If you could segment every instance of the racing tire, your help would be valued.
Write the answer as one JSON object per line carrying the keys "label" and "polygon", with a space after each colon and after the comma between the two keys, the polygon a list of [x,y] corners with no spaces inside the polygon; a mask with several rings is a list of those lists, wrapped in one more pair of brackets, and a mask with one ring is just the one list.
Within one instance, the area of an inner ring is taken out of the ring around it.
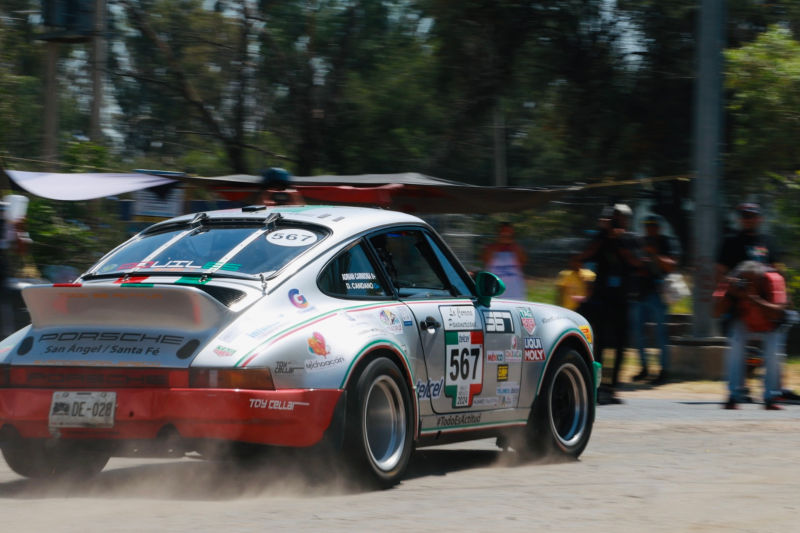
{"label": "racing tire", "polygon": [[46,442],[34,440],[16,440],[3,446],[3,455],[10,469],[23,477],[32,478],[70,478],[85,479],[100,473],[108,462],[110,455],[102,451],[85,449],[77,446],[71,446],[60,443],[49,447]]}
{"label": "racing tire", "polygon": [[381,357],[370,362],[348,391],[345,438],[343,450],[351,468],[358,477],[357,481],[373,487],[388,488],[398,483],[407,468],[413,449],[413,406],[409,389],[399,368],[387,358]]}
{"label": "racing tire", "polygon": [[589,441],[595,416],[594,389],[593,380],[587,364],[578,352],[570,348],[562,347],[556,351],[546,373],[539,396],[535,400],[526,428],[526,443],[524,455],[539,457],[546,455],[577,459],[582,453]]}

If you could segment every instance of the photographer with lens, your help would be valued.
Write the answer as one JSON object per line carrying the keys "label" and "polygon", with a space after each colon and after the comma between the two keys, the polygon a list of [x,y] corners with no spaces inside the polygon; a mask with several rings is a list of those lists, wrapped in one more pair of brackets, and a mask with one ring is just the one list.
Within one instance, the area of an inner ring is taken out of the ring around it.
{"label": "photographer with lens", "polygon": [[596,276],[592,292],[577,311],[588,319],[594,331],[594,359],[603,365],[603,352],[607,347],[615,350],[610,384],[601,384],[598,391],[598,404],[618,404],[623,402],[615,395],[619,385],[619,378],[629,327],[629,308],[631,300],[636,297],[638,291],[634,272],[642,267],[640,243],[634,234],[628,230],[633,212],[627,204],[616,204],[605,208],[598,222],[598,234],[575,260],[579,262],[591,262],[595,264]]}
{"label": "photographer with lens", "polygon": [[741,400],[741,386],[743,382],[744,358],[747,337],[752,334],[760,334],[762,342],[762,355],[765,369],[763,398],[766,410],[777,410],[782,409],[775,403],[782,395],[780,384],[780,371],[777,351],[782,334],[780,327],[785,317],[787,302],[785,282],[782,276],[768,265],[755,261],[746,261],[739,264],[718,286],[714,294],[714,316],[718,317],[730,312],[732,316],[729,331],[728,374],[730,395],[724,409],[736,409]]}
{"label": "photographer with lens", "polygon": [[[738,278],[728,274],[744,261],[754,261],[774,269],[778,259],[777,253],[770,238],[760,231],[762,219],[760,206],[756,203],[741,203],[737,208],[739,219],[739,231],[725,238],[718,255],[715,273],[715,282],[717,286],[715,302],[715,315],[722,318],[723,334],[727,336],[729,342],[728,361],[730,398],[724,406],[728,409],[735,409],[738,403],[745,399],[744,374],[744,355],[748,334],[746,329],[738,330],[742,325],[736,306],[728,299],[727,303],[721,299],[726,292],[722,289]],[[773,399],[768,405],[769,410],[775,408]],[[786,330],[778,330],[784,335]],[[767,358],[765,354],[764,360],[766,365]],[[784,340],[779,337],[778,342]]]}

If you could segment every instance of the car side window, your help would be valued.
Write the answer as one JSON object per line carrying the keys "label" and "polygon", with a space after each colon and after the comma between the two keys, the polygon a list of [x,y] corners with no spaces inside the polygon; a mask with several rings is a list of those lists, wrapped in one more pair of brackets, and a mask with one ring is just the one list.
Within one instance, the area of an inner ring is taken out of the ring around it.
{"label": "car side window", "polygon": [[460,290],[453,287],[423,232],[416,230],[397,229],[376,235],[369,239],[400,297],[405,298],[458,297]]}
{"label": "car side window", "polygon": [[471,297],[473,294],[467,283],[459,273],[457,268],[453,264],[439,245],[432,239],[430,235],[427,235],[427,239],[448,279],[452,289],[455,290],[457,296]]}
{"label": "car side window", "polygon": [[388,297],[389,293],[378,275],[363,246],[359,243],[340,254],[325,267],[318,280],[318,286],[324,293],[334,296],[352,298],[368,298],[375,297],[384,298]]}

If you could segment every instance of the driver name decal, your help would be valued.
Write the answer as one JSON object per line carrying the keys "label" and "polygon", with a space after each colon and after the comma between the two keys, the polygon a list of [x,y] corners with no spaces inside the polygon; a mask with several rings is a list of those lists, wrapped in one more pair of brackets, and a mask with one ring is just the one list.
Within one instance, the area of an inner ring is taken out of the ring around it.
{"label": "driver name decal", "polygon": [[474,396],[481,393],[483,386],[483,332],[479,330],[462,332],[445,331],[445,352],[447,357],[445,379],[445,396],[452,398],[452,408],[472,407]]}

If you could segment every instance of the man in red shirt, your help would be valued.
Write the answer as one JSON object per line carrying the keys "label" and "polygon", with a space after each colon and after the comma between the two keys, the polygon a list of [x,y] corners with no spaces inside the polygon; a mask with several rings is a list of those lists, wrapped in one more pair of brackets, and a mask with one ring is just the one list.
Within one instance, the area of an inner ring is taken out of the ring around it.
{"label": "man in red shirt", "polygon": [[749,333],[759,333],[762,338],[762,355],[766,372],[764,379],[764,407],[769,410],[781,409],[775,402],[783,393],[780,386],[780,371],[777,353],[782,333],[779,327],[785,316],[787,301],[785,283],[781,275],[763,263],[751,260],[740,263],[726,278],[721,281],[714,293],[714,315],[717,317],[730,312],[733,316],[729,332],[728,375],[730,396],[725,405],[725,409],[736,409],[740,400],[740,388],[743,378],[745,344]]}

